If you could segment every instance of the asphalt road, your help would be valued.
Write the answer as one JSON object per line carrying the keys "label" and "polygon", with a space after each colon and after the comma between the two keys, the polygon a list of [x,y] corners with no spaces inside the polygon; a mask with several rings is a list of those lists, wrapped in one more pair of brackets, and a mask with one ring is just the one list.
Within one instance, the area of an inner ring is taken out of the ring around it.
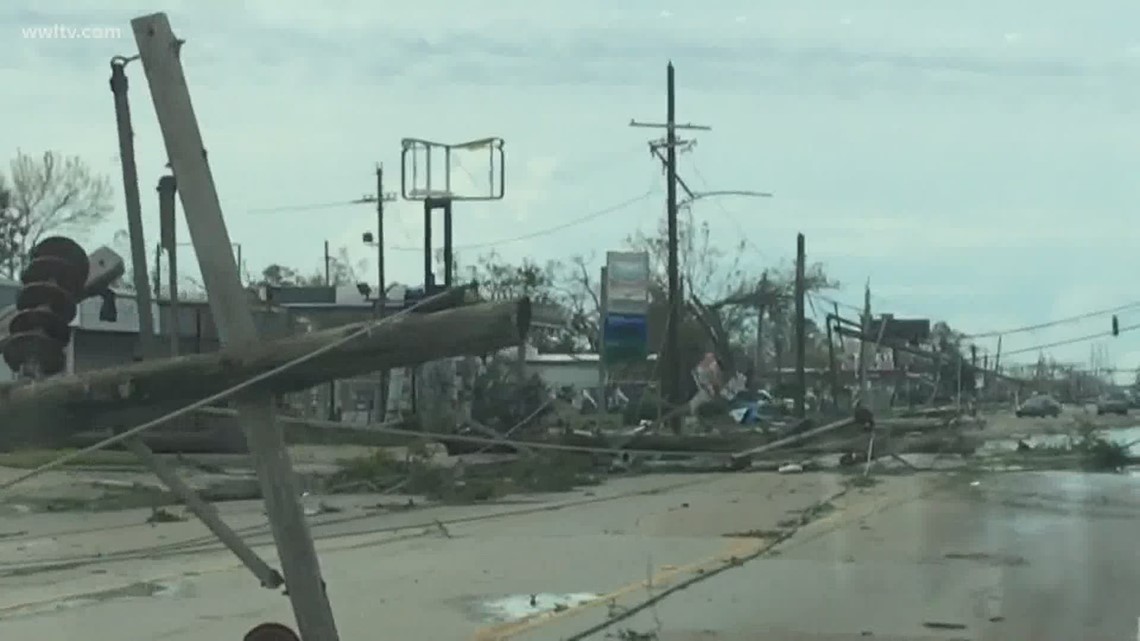
{"label": "asphalt road", "polygon": [[[611,598],[636,593],[647,576],[656,580],[718,566],[769,544],[760,531],[771,531],[842,489],[836,477],[817,475],[722,474],[654,476],[620,479],[568,494],[522,497],[510,504],[400,508],[400,499],[385,500],[393,508],[375,511],[376,497],[328,497],[339,510],[311,517],[322,566],[343,641],[390,639],[495,639],[513,637],[555,613],[569,619],[599,610],[604,598],[567,609],[575,594]],[[144,510],[112,514],[35,514],[6,518],[0,542],[0,638],[69,641],[79,638],[112,638],[122,641],[235,641],[256,624],[268,621],[293,622],[288,600],[278,592],[259,588],[254,578],[217,545],[202,546],[203,526],[193,521],[148,526]],[[227,520],[246,533],[272,565],[274,555],[264,533],[264,518],[258,506],[222,506]]]}
{"label": "asphalt road", "polygon": [[[1140,524],[1140,478],[1127,475],[1087,475],[1076,473],[997,474],[955,481],[922,497],[846,516],[843,525],[811,534],[807,530],[780,547],[780,555],[756,560],[678,592],[651,608],[585,638],[601,639],[608,634],[631,640],[652,631],[657,641],[741,641],[747,640],[811,641],[961,639],[979,641],[1131,641],[1140,638],[1140,554],[1136,554]],[[537,631],[526,639],[568,639],[601,619]]]}
{"label": "asphalt road", "polygon": [[[890,477],[871,488],[848,488],[834,475],[723,474],[644,477],[619,480],[568,495],[533,497],[515,504],[372,511],[375,497],[338,498],[340,511],[313,517],[324,573],[344,641],[424,638],[472,641],[540,641],[584,638],[648,639],[621,631],[655,632],[657,641],[970,639],[974,641],[1132,641],[1137,638],[1140,586],[1136,547],[1140,510],[1139,479],[1124,475],[1041,474],[931,475]],[[287,598],[263,588],[224,551],[200,545],[201,525],[191,522],[147,526],[141,512],[97,515],[61,514],[5,518],[6,537],[0,537],[0,638],[51,641],[109,637],[123,641],[235,641],[257,622],[293,620]],[[226,506],[228,520],[254,529],[265,520],[254,506]],[[635,613],[638,603],[665,595],[656,606]],[[664,592],[691,580],[701,581],[672,595]],[[582,633],[607,621],[612,625],[582,637]],[[272,547],[257,545],[272,562]]]}

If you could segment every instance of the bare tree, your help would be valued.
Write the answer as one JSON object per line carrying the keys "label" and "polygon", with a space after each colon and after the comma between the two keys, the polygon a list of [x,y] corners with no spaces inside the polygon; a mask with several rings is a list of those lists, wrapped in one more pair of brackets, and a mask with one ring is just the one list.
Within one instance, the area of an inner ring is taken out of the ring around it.
{"label": "bare tree", "polygon": [[[727,369],[734,369],[738,356],[754,352],[758,310],[767,309],[771,326],[766,333],[768,346],[764,351],[790,353],[794,331],[794,266],[786,265],[769,269],[766,281],[744,266],[748,245],[743,239],[726,248],[712,241],[709,223],[696,223],[687,210],[678,227],[678,247],[686,310],[682,323],[696,325],[696,331],[681,330],[683,335],[702,336],[704,345],[681,346],[690,361],[709,349],[715,352]],[[667,231],[663,221],[654,235],[635,234],[626,241],[631,248],[649,252],[658,296],[663,296],[666,288]],[[822,264],[807,265],[804,290],[811,292],[835,288],[839,284],[828,277]],[[809,360],[815,360],[818,329],[809,322]],[[654,308],[663,307],[664,301],[655,301]]]}
{"label": "bare tree", "polygon": [[0,178],[0,272],[12,279],[24,268],[27,254],[32,247],[50,233],[82,231],[103,220],[111,210],[112,189],[108,177],[96,174],[80,158],[49,151],[37,158],[18,150],[16,158],[11,161],[8,179]]}

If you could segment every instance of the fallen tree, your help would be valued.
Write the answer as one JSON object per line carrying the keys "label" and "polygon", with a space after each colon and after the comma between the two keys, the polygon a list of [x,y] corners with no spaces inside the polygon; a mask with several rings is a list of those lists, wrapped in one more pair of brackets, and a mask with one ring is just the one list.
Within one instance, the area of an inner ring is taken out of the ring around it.
{"label": "fallen tree", "polygon": [[482,355],[519,344],[525,338],[530,322],[530,300],[483,303],[426,314],[410,314],[373,327],[371,331],[345,340],[371,324],[358,323],[257,344],[245,349],[228,348],[218,352],[151,361],[34,382],[25,381],[0,385],[0,445],[56,442],[59,438],[88,428],[95,414],[177,406],[202,399],[328,347],[327,351],[252,387],[250,393],[277,394],[308,389],[322,382],[456,356]]}

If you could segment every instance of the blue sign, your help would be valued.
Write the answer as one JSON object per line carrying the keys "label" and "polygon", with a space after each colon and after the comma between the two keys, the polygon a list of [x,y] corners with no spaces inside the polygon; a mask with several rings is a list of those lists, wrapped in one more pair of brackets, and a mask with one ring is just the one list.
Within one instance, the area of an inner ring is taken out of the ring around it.
{"label": "blue sign", "polygon": [[611,313],[606,316],[603,322],[603,348],[604,362],[608,364],[615,363],[644,362],[648,355],[648,328],[647,317],[643,314],[621,314]]}

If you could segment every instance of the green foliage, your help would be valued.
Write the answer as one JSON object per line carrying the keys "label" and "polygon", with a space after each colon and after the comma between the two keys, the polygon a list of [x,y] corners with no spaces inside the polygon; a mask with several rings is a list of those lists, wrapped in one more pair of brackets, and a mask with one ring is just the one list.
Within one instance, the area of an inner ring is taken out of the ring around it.
{"label": "green foliage", "polygon": [[548,400],[548,393],[541,379],[533,374],[520,384],[517,377],[514,360],[494,358],[488,362],[484,371],[475,377],[472,393],[471,415],[473,419],[491,427],[502,429],[509,429],[523,420]]}
{"label": "green foliage", "polygon": [[386,451],[379,450],[368,456],[342,461],[341,468],[331,481],[331,487],[358,487],[363,484],[378,490],[399,485],[402,492],[424,496],[432,500],[460,504],[492,500],[516,492],[565,492],[583,485],[595,484],[598,480],[590,474],[592,462],[589,456],[556,452],[542,452],[502,465],[472,466],[463,471],[456,467],[437,466],[423,456],[410,455],[402,461]]}
{"label": "green foliage", "polygon": [[1082,466],[1088,471],[1118,471],[1131,463],[1131,458],[1127,448],[1122,444],[1113,442],[1097,437],[1092,437],[1079,442],[1077,449],[1082,454]]}

